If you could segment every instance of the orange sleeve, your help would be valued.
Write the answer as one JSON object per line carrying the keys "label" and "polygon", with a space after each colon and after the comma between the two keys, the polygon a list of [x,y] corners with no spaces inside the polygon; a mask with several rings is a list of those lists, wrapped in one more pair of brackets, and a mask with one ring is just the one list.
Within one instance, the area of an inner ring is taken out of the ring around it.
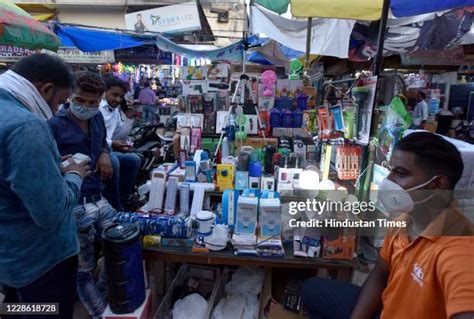
{"label": "orange sleeve", "polygon": [[439,255],[436,267],[437,275],[444,294],[446,305],[446,311],[449,318],[457,314],[465,312],[470,312],[474,311],[474,237],[470,236],[468,237],[461,237],[453,238],[451,242],[447,245]]}

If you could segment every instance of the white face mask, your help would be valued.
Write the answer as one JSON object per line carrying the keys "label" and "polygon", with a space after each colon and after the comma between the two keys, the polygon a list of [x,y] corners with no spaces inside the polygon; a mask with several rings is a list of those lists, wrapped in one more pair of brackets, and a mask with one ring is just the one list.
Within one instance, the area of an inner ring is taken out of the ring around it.
{"label": "white face mask", "polygon": [[378,196],[378,200],[383,206],[386,210],[388,214],[399,213],[407,213],[411,212],[416,204],[420,204],[425,202],[431,199],[435,195],[433,194],[422,200],[414,202],[412,198],[409,194],[409,192],[419,189],[427,185],[439,176],[435,176],[426,182],[406,190],[404,190],[401,186],[394,182],[393,182],[386,178],[383,180],[379,188]]}

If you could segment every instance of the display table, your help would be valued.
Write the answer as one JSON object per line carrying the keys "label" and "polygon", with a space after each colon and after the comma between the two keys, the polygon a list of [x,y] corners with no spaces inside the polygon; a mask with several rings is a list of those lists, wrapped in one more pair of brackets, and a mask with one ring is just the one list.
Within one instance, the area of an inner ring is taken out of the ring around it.
{"label": "display table", "polygon": [[292,243],[284,244],[285,252],[285,258],[267,258],[252,256],[238,256],[234,255],[233,251],[228,249],[218,252],[200,253],[192,252],[190,247],[143,248],[144,259],[150,262],[157,261],[214,265],[245,266],[271,267],[275,268],[326,269],[335,279],[343,281],[350,281],[355,265],[355,261],[341,260],[332,260],[320,258],[307,258],[293,257],[293,252]]}

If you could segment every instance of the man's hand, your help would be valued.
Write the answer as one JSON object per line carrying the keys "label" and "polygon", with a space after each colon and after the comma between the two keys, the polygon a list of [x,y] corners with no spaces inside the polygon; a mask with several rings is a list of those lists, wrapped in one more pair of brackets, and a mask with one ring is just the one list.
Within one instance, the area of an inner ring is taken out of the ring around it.
{"label": "man's hand", "polygon": [[112,148],[115,150],[122,152],[129,152],[130,150],[130,145],[125,141],[117,140],[119,141],[112,141]]}
{"label": "man's hand", "polygon": [[113,173],[113,169],[109,154],[104,152],[99,157],[97,161],[96,166],[95,172],[99,172],[102,180],[110,179],[112,177]]}
{"label": "man's hand", "polygon": [[60,169],[62,174],[64,175],[70,172],[77,172],[81,177],[83,179],[88,176],[91,172],[90,168],[89,161],[84,161],[79,164],[76,163],[73,159],[69,158],[67,160],[69,164],[65,167],[62,165],[60,165]]}
{"label": "man's hand", "polygon": [[383,292],[386,287],[390,271],[387,264],[382,257],[379,257],[376,265],[364,284],[358,298],[357,303],[351,315],[351,319],[358,319],[373,318],[382,310],[382,302],[381,297]]}

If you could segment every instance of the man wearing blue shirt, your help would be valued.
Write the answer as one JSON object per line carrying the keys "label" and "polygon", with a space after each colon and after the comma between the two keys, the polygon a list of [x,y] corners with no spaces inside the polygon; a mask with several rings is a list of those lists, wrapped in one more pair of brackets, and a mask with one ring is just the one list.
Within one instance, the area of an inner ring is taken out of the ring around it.
{"label": "man wearing blue shirt", "polygon": [[72,318],[75,299],[78,245],[74,215],[71,212],[78,202],[82,180],[89,172],[88,163],[78,164],[69,159],[67,167],[60,166],[61,159],[56,144],[46,121],[69,96],[73,85],[73,78],[68,67],[62,59],[47,54],[34,54],[21,60],[8,71],[0,76],[0,247],[0,286],[10,287],[6,300],[34,303],[59,303],[59,318]]}
{"label": "man wearing blue shirt", "polygon": [[93,278],[93,272],[96,265],[94,257],[94,242],[96,237],[100,237],[104,229],[112,224],[115,211],[102,195],[102,181],[111,178],[113,172],[109,154],[109,149],[106,139],[107,133],[103,117],[99,111],[101,97],[105,90],[105,84],[98,75],[90,72],[82,72],[77,75],[76,86],[69,103],[65,104],[48,122],[58,145],[59,152],[63,155],[81,153],[91,158],[91,166],[95,168],[94,172],[84,180],[81,189],[81,195],[78,206],[73,209],[76,219],[80,248],[77,278],[77,293],[91,316],[96,317],[100,316],[105,308],[107,303],[105,296],[105,272],[102,271],[97,285]]}

